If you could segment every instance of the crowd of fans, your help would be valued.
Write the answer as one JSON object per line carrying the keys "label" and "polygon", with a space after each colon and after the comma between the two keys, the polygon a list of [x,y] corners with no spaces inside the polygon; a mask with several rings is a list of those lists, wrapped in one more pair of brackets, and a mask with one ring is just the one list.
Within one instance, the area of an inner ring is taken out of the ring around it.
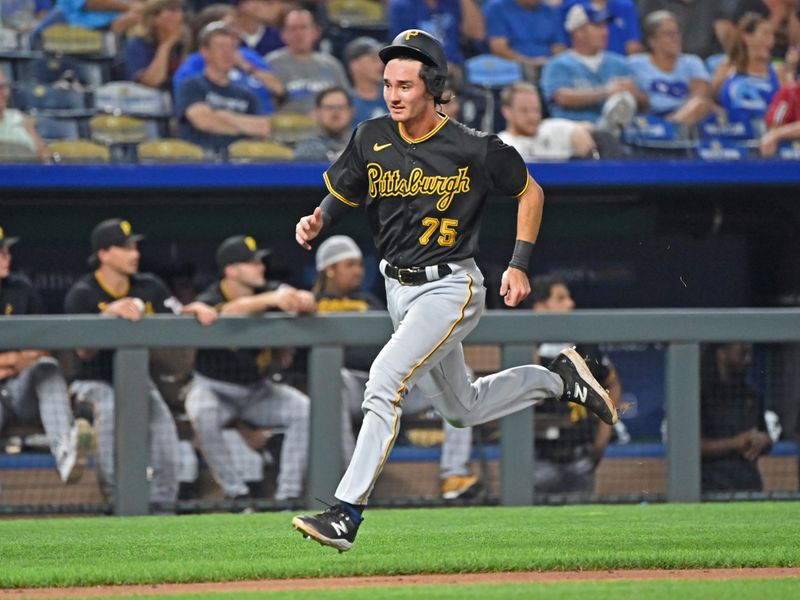
{"label": "crowd of fans", "polygon": [[[356,0],[302,4],[284,0],[232,0],[227,3],[172,0],[12,0],[3,3],[0,43],[0,143],[4,144],[3,158],[51,159],[47,143],[65,137],[87,137],[112,145],[134,145],[148,138],[180,138],[201,147],[206,157],[226,159],[231,143],[244,139],[279,143],[298,159],[329,161],[343,148],[353,127],[360,121],[387,113],[382,98],[382,65],[376,51],[398,32],[412,27],[427,30],[443,41],[449,63],[450,85],[462,106],[446,112],[471,125],[504,133],[532,161],[662,154],[689,156],[705,145],[736,146],[746,155],[776,156],[800,135],[797,125],[797,76],[800,59],[800,11],[797,0],[723,0],[716,2],[669,0]],[[127,106],[97,103],[103,84],[123,80],[169,96],[168,112],[143,115]],[[87,122],[92,113],[110,110],[151,120],[134,136],[101,136]],[[118,50],[104,53],[59,48],[47,34],[67,24],[60,36],[77,35],[81,29],[102,32]],[[76,104],[59,105],[50,88],[79,90],[84,111],[76,116]],[[484,72],[511,63],[517,75],[501,84],[487,83]],[[54,126],[53,119],[77,122],[70,130]],[[136,152],[112,152],[112,157],[135,158]],[[100,79],[83,75],[102,66]],[[54,50],[61,65],[53,68]]]}

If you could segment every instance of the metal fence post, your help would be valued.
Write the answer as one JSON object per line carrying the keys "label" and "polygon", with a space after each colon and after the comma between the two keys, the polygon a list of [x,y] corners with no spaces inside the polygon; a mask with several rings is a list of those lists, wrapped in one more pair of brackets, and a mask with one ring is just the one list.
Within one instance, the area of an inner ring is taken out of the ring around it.
{"label": "metal fence post", "polygon": [[[500,503],[504,505],[529,505],[533,503],[533,468],[534,464],[533,451],[533,406],[502,418],[501,425]],[[531,345],[505,344],[502,350],[502,367],[506,369],[515,366],[531,363],[533,350]]]}
{"label": "metal fence post", "polygon": [[113,362],[115,427],[114,436],[115,466],[114,513],[118,515],[146,515],[149,511],[149,482],[147,476],[150,454],[150,435],[149,428],[150,414],[148,360],[148,350],[140,348],[134,349],[118,349],[115,353]]}
{"label": "metal fence post", "polygon": [[698,502],[701,496],[700,481],[700,355],[698,343],[674,343],[669,346],[666,359],[667,437],[667,498],[669,502]]}
{"label": "metal fence post", "polygon": [[341,370],[343,363],[344,351],[341,346],[315,346],[310,348],[309,365],[309,388],[311,400],[311,411],[307,497],[307,506],[317,509],[323,505],[315,498],[333,501],[333,495],[343,471],[342,432],[342,391]]}

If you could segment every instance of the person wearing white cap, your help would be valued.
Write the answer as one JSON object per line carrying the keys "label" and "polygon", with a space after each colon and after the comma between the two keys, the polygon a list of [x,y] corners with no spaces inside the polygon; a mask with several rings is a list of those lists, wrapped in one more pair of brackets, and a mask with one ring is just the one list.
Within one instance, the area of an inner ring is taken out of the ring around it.
{"label": "person wearing white cap", "polygon": [[[370,310],[386,310],[374,294],[359,289],[364,279],[363,254],[353,238],[343,235],[334,235],[325,240],[317,249],[315,260],[317,275],[313,290],[317,299],[317,311],[321,313],[344,312],[364,312]],[[444,435],[440,465],[441,493],[444,499],[466,498],[478,492],[480,488],[479,479],[470,473],[469,463],[472,445],[472,427],[457,428],[444,421]],[[342,423],[343,455],[346,465],[354,452],[355,442],[352,425],[354,420],[360,420],[363,416],[361,407],[371,364],[381,348],[360,346],[346,349],[342,375],[343,385],[342,398],[343,416]],[[418,414],[430,409],[432,405],[419,388],[413,388],[403,400],[404,414]]]}
{"label": "person wearing white cap", "polygon": [[572,49],[556,56],[545,65],[542,75],[542,89],[552,117],[594,122],[600,127],[615,132],[632,119],[636,111],[645,109],[648,104],[647,95],[636,85],[632,68],[623,56],[606,50],[608,42],[608,14],[591,6],[578,3],[573,5],[566,13],[564,25],[572,40]]}

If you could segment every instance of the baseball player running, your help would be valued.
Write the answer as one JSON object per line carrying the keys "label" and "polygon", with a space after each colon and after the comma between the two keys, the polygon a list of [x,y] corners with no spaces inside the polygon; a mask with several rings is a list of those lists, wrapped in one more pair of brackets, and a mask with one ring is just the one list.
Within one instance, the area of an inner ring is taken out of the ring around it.
{"label": "baseball player running", "polygon": [[335,493],[338,503],[320,514],[295,516],[292,526],[320,543],[347,552],[353,545],[369,496],[397,438],[404,395],[418,385],[443,417],[455,426],[472,426],[516,412],[548,397],[579,403],[611,425],[617,420],[616,407],[576,351],[568,347],[546,368],[535,365],[521,366],[469,381],[461,342],[477,324],[484,306],[483,277],[475,263],[481,214],[490,191],[518,198],[517,239],[509,265],[501,279],[500,293],[507,306],[515,306],[531,292],[526,270],[540,226],[544,196],[517,152],[494,135],[474,131],[436,111],[436,105],[448,102],[443,96],[447,73],[446,59],[440,42],[422,30],[406,30],[378,53],[384,63],[384,97],[391,114],[360,123],[341,157],[323,175],[329,193],[311,215],[301,217],[295,228],[296,241],[307,250],[323,229],[329,228],[354,209],[366,209],[386,285],[388,307],[395,331],[373,363],[363,399],[364,419],[350,464]]}

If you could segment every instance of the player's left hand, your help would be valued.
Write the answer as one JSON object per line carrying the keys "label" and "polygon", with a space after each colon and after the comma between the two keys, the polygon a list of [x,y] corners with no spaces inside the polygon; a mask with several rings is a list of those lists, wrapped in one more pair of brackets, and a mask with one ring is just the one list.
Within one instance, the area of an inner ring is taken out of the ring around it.
{"label": "player's left hand", "polygon": [[501,280],[500,295],[504,298],[504,302],[507,306],[514,307],[527,297],[531,291],[530,284],[527,274],[516,268],[512,267],[508,267],[504,273]]}
{"label": "player's left hand", "polygon": [[218,315],[217,311],[213,307],[201,302],[192,302],[182,307],[181,312],[182,314],[193,315],[199,323],[205,326],[209,325],[217,319]]}
{"label": "player's left hand", "polygon": [[311,215],[304,216],[298,222],[295,231],[295,236],[296,240],[301,246],[307,250],[311,250],[311,246],[309,242],[318,236],[323,226],[323,215],[320,207],[317,207]]}

